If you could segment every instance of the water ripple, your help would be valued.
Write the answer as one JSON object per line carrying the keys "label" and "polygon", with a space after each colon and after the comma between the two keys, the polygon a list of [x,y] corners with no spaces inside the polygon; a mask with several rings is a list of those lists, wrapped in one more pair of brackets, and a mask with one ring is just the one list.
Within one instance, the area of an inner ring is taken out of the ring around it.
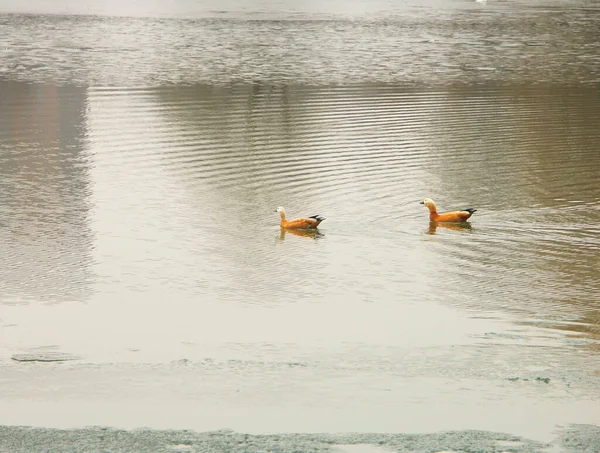
{"label": "water ripple", "polygon": [[26,81],[122,86],[151,86],[204,83],[224,86],[241,83],[326,85],[339,84],[390,83],[443,85],[520,82],[537,83],[562,83],[566,80],[592,85],[598,82],[598,42],[596,38],[597,9],[587,7],[587,2],[574,2],[570,8],[531,9],[520,2],[491,2],[482,9],[461,8],[462,3],[453,2],[451,9],[441,4],[431,11],[422,8],[394,13],[388,10],[346,17],[338,10],[333,16],[323,12],[300,19],[294,15],[278,13],[258,18],[246,10],[242,14],[259,20],[239,20],[236,16],[213,18],[206,10],[197,19],[113,17],[99,16],[22,15],[12,14],[0,16],[0,73]]}

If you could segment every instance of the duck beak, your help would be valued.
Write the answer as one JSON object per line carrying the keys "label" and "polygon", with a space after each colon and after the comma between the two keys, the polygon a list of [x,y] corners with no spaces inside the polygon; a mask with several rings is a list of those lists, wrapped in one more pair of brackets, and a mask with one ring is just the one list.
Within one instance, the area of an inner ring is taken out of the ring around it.
{"label": "duck beak", "polygon": [[424,201],[420,201],[419,204],[424,204]]}

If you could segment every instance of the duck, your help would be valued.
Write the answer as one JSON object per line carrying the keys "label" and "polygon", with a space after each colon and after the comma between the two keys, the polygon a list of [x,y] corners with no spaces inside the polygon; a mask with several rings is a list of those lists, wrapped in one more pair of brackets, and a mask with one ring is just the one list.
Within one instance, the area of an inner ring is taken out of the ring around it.
{"label": "duck", "polygon": [[274,211],[279,213],[281,218],[280,223],[280,228],[293,229],[313,229],[317,228],[320,223],[326,219],[320,215],[316,215],[305,218],[299,218],[292,220],[287,220],[286,217],[285,211],[283,207],[279,207]]}
{"label": "duck", "polygon": [[448,222],[455,223],[466,222],[477,210],[472,208],[468,208],[460,211],[455,211],[445,212],[440,214],[437,212],[437,208],[435,202],[429,198],[425,198],[420,204],[424,204],[430,211],[430,222]]}

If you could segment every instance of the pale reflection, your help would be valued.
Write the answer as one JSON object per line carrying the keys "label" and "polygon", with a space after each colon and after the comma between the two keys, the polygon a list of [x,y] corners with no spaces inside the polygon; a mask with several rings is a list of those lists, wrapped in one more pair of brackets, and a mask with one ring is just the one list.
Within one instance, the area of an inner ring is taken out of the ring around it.
{"label": "pale reflection", "polygon": [[3,295],[0,303],[37,301],[54,302],[81,300],[88,296],[91,277],[91,251],[94,238],[89,222],[91,203],[89,197],[91,191],[88,174],[87,135],[87,89],[71,86],[36,85],[6,80],[0,80],[0,97],[7,108],[0,109],[0,213],[2,220],[0,227],[0,247],[4,257],[11,257],[2,268],[0,279]]}
{"label": "pale reflection", "polygon": [[288,233],[296,236],[308,238],[313,239],[319,239],[325,236],[317,229],[292,229],[280,228],[280,232],[279,239],[281,241],[285,240],[286,233]]}
{"label": "pale reflection", "polygon": [[469,222],[457,223],[444,223],[430,222],[428,230],[427,229],[426,234],[430,234],[432,235],[436,234],[438,228],[446,229],[463,232],[472,230],[472,226]]}
{"label": "pale reflection", "polygon": [[541,320],[523,321],[519,322],[519,324],[546,328],[546,327],[574,333],[573,338],[579,338],[582,334],[587,338],[591,339],[593,341],[584,345],[584,346],[595,351],[600,351],[600,312],[596,311],[590,311],[580,316],[578,320],[542,322]]}

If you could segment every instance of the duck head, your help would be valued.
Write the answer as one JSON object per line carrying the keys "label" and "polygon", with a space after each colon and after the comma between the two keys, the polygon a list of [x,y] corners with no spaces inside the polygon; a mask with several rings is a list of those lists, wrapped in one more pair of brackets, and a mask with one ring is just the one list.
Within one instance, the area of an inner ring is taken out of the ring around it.
{"label": "duck head", "polygon": [[435,204],[434,201],[429,198],[425,198],[424,200],[419,203],[422,204],[426,206],[430,211],[436,211],[437,209]]}

